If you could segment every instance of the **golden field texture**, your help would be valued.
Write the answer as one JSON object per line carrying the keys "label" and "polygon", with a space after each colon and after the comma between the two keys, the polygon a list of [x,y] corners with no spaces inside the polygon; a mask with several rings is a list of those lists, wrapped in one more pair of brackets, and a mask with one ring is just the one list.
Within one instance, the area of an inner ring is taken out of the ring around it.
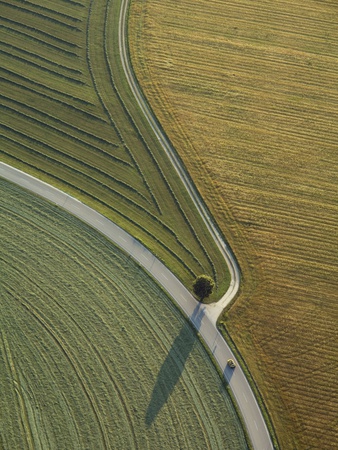
{"label": "golden field texture", "polygon": [[129,22],[130,51],[135,72],[153,109],[186,165],[198,188],[236,254],[243,273],[241,294],[221,321],[235,342],[256,382],[266,405],[282,449],[337,449],[338,435],[338,351],[337,347],[338,313],[338,237],[337,224],[338,202],[338,82],[338,4],[333,1],[294,0],[288,1],[229,2],[208,0],[184,0],[174,2],[132,0]]}

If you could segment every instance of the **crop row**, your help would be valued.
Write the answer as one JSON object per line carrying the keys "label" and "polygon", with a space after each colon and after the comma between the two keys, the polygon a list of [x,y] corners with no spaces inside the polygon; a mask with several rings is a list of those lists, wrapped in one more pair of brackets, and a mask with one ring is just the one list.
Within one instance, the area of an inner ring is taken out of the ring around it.
{"label": "crop row", "polygon": [[[157,171],[161,176],[162,180],[173,200],[180,214],[183,218],[189,229],[205,256],[211,268],[216,284],[218,281],[217,272],[212,260],[196,231],[189,219],[170,184],[163,170],[135,121],[131,115],[121,95],[120,94],[115,82],[111,65],[111,60],[108,54],[108,46],[107,42],[110,24],[109,17],[109,9],[111,5],[109,1],[105,13],[104,40],[103,44],[106,62],[110,77],[110,83],[114,90],[121,104],[128,119],[132,126],[136,131],[139,138],[147,152],[150,156],[155,166]],[[200,260],[196,260],[201,267],[204,267]],[[112,39],[110,35],[108,39]],[[203,270],[207,270],[205,266]]]}
{"label": "crop row", "polygon": [[27,72],[27,64],[24,58],[14,58],[10,55],[8,55],[2,59],[3,67],[12,72],[18,74],[26,79],[39,84],[39,85],[43,84],[46,88],[59,93],[59,95],[65,95],[70,98],[77,99],[88,104],[92,103],[96,101],[95,97],[92,92],[91,87],[81,81],[82,82],[75,82],[69,77],[62,77],[47,70],[42,73],[40,68],[36,66],[30,65],[30,70]]}
{"label": "crop row", "polygon": [[50,49],[55,50],[60,53],[67,55],[67,56],[78,57],[78,53],[74,51],[61,47],[55,43],[49,42],[44,38],[40,38],[29,33],[23,31],[19,29],[13,28],[13,23],[9,20],[0,17],[0,21],[5,21],[6,25],[0,24],[0,29],[2,29],[9,33],[16,35],[24,39],[40,46],[43,46]]}
{"label": "crop row", "polygon": [[[19,2],[25,5],[26,9],[28,6],[33,8],[33,10],[39,10],[59,17],[63,19],[67,19],[73,22],[80,22],[83,20],[82,19],[73,14],[74,15],[71,15],[67,13],[60,10],[55,9],[55,1],[51,2],[47,0],[43,1],[43,5],[31,2],[32,1],[26,0],[16,0],[16,2]],[[68,3],[73,3],[78,5],[82,7],[84,7],[85,6],[81,3],[73,2],[69,0]],[[47,5],[50,4],[54,8],[48,8]],[[58,4],[58,8],[60,8],[60,5]]]}
{"label": "crop row", "polygon": [[42,40],[47,40],[47,42],[53,42],[55,47],[56,42],[62,46],[59,47],[60,51],[71,51],[75,52],[75,49],[79,49],[80,47],[78,44],[54,35],[49,32],[40,29],[36,27],[31,26],[13,19],[13,18],[10,19],[6,17],[2,16],[1,20],[8,24],[11,29],[14,25],[14,29],[19,28],[19,30],[24,29],[27,33],[27,36],[31,36],[28,33],[33,33],[33,36],[41,36]]}
{"label": "crop row", "polygon": [[[110,122],[114,128],[124,146],[127,150],[137,169],[142,178],[144,183],[150,194],[159,213],[161,213],[161,208],[155,194],[153,190],[150,186],[144,173],[134,156],[133,153],[125,142],[124,138],[117,125],[115,122],[110,110],[105,103],[99,89],[98,88],[94,74],[90,57],[89,46],[87,48],[87,62],[89,70],[96,93],[104,110],[109,118]],[[87,38],[89,42],[89,35],[88,31],[89,23],[88,19],[87,30]],[[110,102],[113,100],[110,96]]]}
{"label": "crop row", "polygon": [[5,56],[24,63],[25,65],[37,68],[43,72],[46,72],[53,76],[57,75],[56,76],[64,79],[71,82],[72,83],[80,85],[84,85],[85,83],[81,80],[52,69],[45,66],[36,62],[32,61],[26,57],[26,58],[22,57],[11,52],[0,49],[0,56],[1,54]]}
{"label": "crop row", "polygon": [[[133,154],[133,153],[125,142],[124,138],[117,125],[114,120],[113,116],[111,113],[110,108],[106,105],[104,100],[97,85],[91,62],[89,45],[88,45],[86,54],[87,62],[89,70],[96,93],[104,110],[105,110],[110,121],[117,133],[121,141],[124,145],[128,152],[133,162],[142,178],[144,183],[150,194],[159,213],[161,213],[161,208],[155,194],[153,190],[149,184],[145,175],[139,164]],[[89,17],[87,25],[87,41],[90,42],[89,35],[89,29],[91,9],[89,11]],[[114,87],[114,83],[111,78],[111,86]],[[110,96],[110,103],[112,102],[112,98]]]}
{"label": "crop row", "polygon": [[[54,107],[59,112],[61,108],[69,111],[73,118],[75,113],[80,120],[87,119],[88,129],[93,125],[96,128],[106,123],[101,116],[92,114],[95,112],[84,109],[85,106],[94,106],[83,100],[72,96],[71,99],[79,101],[83,103],[83,108],[80,107],[77,102],[73,104],[69,103],[65,98],[59,99],[58,95],[62,97],[67,96],[67,95],[35,81],[7,69],[0,68],[0,80],[4,83],[8,83],[12,86],[20,90],[24,90],[26,91],[21,93],[25,96],[32,94],[51,102],[55,103]],[[53,95],[45,93],[51,91]]]}
{"label": "crop row", "polygon": [[[191,268],[185,261],[180,254],[172,250],[178,242],[173,231],[157,218],[139,205],[103,183],[94,183],[91,190],[90,188],[91,180],[82,172],[69,167],[50,157],[26,145],[21,144],[16,153],[8,152],[3,148],[0,152],[19,162],[23,163],[33,169],[43,173],[49,177],[55,179],[61,186],[65,186],[89,199],[115,213],[125,221],[130,223],[136,230],[139,230],[146,236],[157,243],[174,261],[185,269],[190,276],[195,277],[196,273]],[[133,219],[129,212],[128,214],[124,213],[122,209],[107,201],[112,195],[125,201],[130,202],[128,206],[136,206],[142,213],[140,216]],[[161,233],[155,235],[156,229],[151,231],[146,225],[147,215],[151,215],[151,224],[158,223],[162,229],[164,226],[167,236],[169,232],[170,241],[165,237],[162,239],[158,237]],[[39,167],[41,158],[42,155],[45,160],[44,168]],[[6,136],[4,139],[17,145],[16,141]],[[102,193],[105,189],[109,192],[107,196],[103,196]],[[20,154],[21,147],[27,150]],[[84,185],[88,185],[86,189],[80,187]],[[184,243],[179,243],[180,247],[184,247]],[[58,166],[62,170],[55,171]],[[187,248],[185,253],[190,254]],[[29,157],[26,156],[29,151]]]}
{"label": "crop row", "polygon": [[[26,135],[26,127],[29,122],[36,124],[37,136],[40,136],[38,132],[39,128],[44,129],[51,129],[46,135],[48,139],[40,137],[34,140],[34,143],[46,146],[46,151],[49,149],[61,156],[61,161],[69,159],[76,161],[80,168],[87,173],[100,173],[105,179],[109,179],[112,184],[116,183],[134,193],[134,196],[142,198],[149,202],[146,196],[142,194],[142,186],[138,179],[138,175],[131,164],[95,147],[90,148],[89,144],[67,133],[63,132],[61,128],[54,128],[47,124],[19,111],[11,106],[2,105],[4,110],[8,110],[10,119],[16,116],[15,126],[11,129],[19,134],[23,139]],[[84,153],[83,150],[87,147],[88,151]],[[70,138],[74,143],[67,142]],[[56,148],[54,142],[59,143]],[[23,120],[18,120],[21,116]],[[121,162],[125,167],[121,167]],[[134,186],[130,183],[134,181]],[[10,124],[11,120],[6,122]],[[61,136],[67,140],[60,138]],[[123,175],[124,181],[121,179]]]}
{"label": "crop row", "polygon": [[1,44],[2,46],[7,48],[11,50],[11,51],[14,50],[26,56],[34,59],[39,60],[43,63],[46,63],[50,65],[66,71],[79,76],[83,75],[83,72],[77,68],[70,67],[55,61],[55,60],[45,58],[47,57],[42,56],[37,53],[33,53],[32,51],[28,51],[22,48],[20,48],[12,44],[8,44],[2,40]]}
{"label": "crop row", "polygon": [[[105,142],[98,141],[101,145],[105,144],[106,149],[103,147],[99,147],[95,141],[92,143],[84,139],[85,135],[91,139],[97,137],[88,133],[82,132],[71,125],[63,123],[62,121],[41,113],[30,106],[23,105],[19,102],[2,95],[0,97],[3,101],[2,108],[7,109],[18,115],[25,118],[29,121],[38,125],[45,131],[46,128],[51,130],[89,149],[92,153],[95,152],[107,158],[106,164],[111,164],[113,160],[114,162],[128,166],[132,166],[130,162],[120,157],[113,154],[112,151],[120,146],[107,141]],[[80,135],[79,136],[75,136],[74,132]],[[46,116],[50,120],[46,121]]]}
{"label": "crop row", "polygon": [[11,69],[2,67],[0,70],[4,72],[11,77],[13,77],[25,83],[29,83],[36,87],[41,88],[44,90],[51,92],[56,95],[67,98],[68,100],[72,100],[78,104],[80,103],[84,106],[96,106],[87,99],[81,98],[71,94],[64,91],[61,91],[47,85],[44,79],[45,83],[41,83],[34,79],[30,76],[23,75],[22,72],[18,73]]}
{"label": "crop row", "polygon": [[87,46],[86,49],[86,59],[89,71],[95,91],[98,98],[102,107],[110,121],[121,141],[124,142],[124,139],[119,129],[116,124],[112,115],[106,105],[102,97],[98,88],[97,83],[93,71],[93,69],[90,57],[90,43],[89,32],[90,22],[92,3],[90,3],[87,22],[86,35]]}
{"label": "crop row", "polygon": [[[70,136],[74,139],[79,139],[74,137],[75,136]],[[49,126],[45,124],[47,123],[42,124],[46,127],[47,126]],[[61,132],[59,129],[59,134]],[[115,160],[118,161],[118,159]],[[30,118],[32,119],[31,116]],[[86,144],[88,145],[87,142]],[[94,148],[93,149],[94,151]]]}
{"label": "crop row", "polygon": [[[218,279],[216,270],[212,260],[206,249],[200,239],[189,219],[187,215],[181,205],[162,168],[159,164],[154,154],[146,142],[137,126],[134,122],[127,109],[125,109],[126,113],[137,131],[139,136],[148,152],[155,166],[157,171],[161,176],[162,180],[171,196],[180,214],[183,218],[186,224],[202,250],[207,258],[208,262],[212,269],[212,273],[216,283],[218,283]],[[195,262],[197,262],[202,269],[207,270],[198,258],[194,257]],[[121,97],[121,104],[123,101]]]}
{"label": "crop row", "polygon": [[[137,198],[143,199],[148,204],[148,199],[141,193],[139,189],[132,186],[128,183],[123,181],[91,163],[89,158],[87,163],[84,158],[80,159],[76,155],[75,153],[71,154],[59,148],[54,147],[48,144],[46,140],[41,139],[36,139],[32,137],[27,138],[25,133],[19,131],[19,127],[13,128],[5,123],[3,118],[1,126],[6,132],[6,137],[8,137],[19,145],[28,140],[33,145],[25,145],[24,143],[26,149],[30,148],[30,152],[34,153],[49,159],[57,164],[68,167],[76,172],[81,174],[99,185],[111,190],[117,195],[121,196],[131,203],[138,206],[133,200],[122,193],[125,189],[129,194],[131,193]],[[111,185],[116,185],[123,189],[121,192],[115,191]],[[19,140],[9,137],[13,134],[19,136]]]}
{"label": "crop row", "polygon": [[[178,210],[198,244],[202,250],[212,270],[212,274],[215,280],[216,284],[218,284],[218,278],[216,269],[212,259],[195,230],[194,226],[193,226],[183,208],[171,186],[165,174],[157,160],[153,152],[147,143],[146,140],[131,115],[123,99],[119,92],[114,79],[110,60],[107,48],[107,41],[109,29],[109,13],[110,1],[105,11],[105,16],[104,39],[103,44],[106,63],[110,76],[110,82],[124,110],[125,114],[133,127],[136,131],[140,140],[150,156],[155,166],[157,171],[160,175]],[[200,265],[203,266],[200,261],[197,260]]]}
{"label": "crop row", "polygon": [[[94,134],[94,129],[91,133],[89,127],[85,130],[81,128],[76,124],[72,124],[65,120],[41,110],[41,104],[39,110],[29,104],[25,104],[9,96],[12,93],[8,92],[5,93],[9,95],[3,95],[1,96],[3,99],[13,103],[23,110],[27,110],[34,114],[40,116],[42,115],[44,119],[47,118],[52,123],[56,123],[63,127],[67,129],[69,128],[75,132],[79,133],[81,136],[85,136],[95,143],[95,149],[98,143],[109,148],[119,148],[119,144],[101,136]],[[117,159],[122,163],[128,164],[128,162],[119,158]],[[99,150],[103,150],[100,147]]]}
{"label": "crop row", "polygon": [[148,191],[149,192],[159,214],[161,214],[161,208],[153,191],[153,190],[149,184],[145,175],[137,160],[135,158],[133,154],[126,144],[124,144],[124,147],[129,155],[131,160],[132,160],[135,167],[142,178],[143,181]]}
{"label": "crop row", "polygon": [[[66,28],[69,30],[80,32],[82,30],[74,25],[69,24],[65,22],[65,16],[62,17],[62,20],[56,18],[38,11],[37,9],[33,10],[26,7],[26,2],[20,5],[11,3],[0,0],[0,5],[4,5],[10,9],[14,9],[19,12],[20,16],[29,15],[34,17],[34,19],[38,18],[44,21],[51,22],[55,24],[61,28]],[[24,19],[29,22],[29,19]]]}
{"label": "crop row", "polygon": [[[70,46],[52,37],[60,36],[61,30],[57,25],[49,31],[42,26],[43,17],[38,16],[36,22],[20,24],[25,13],[18,18],[9,16],[8,29],[22,32],[35,39],[40,38],[60,49],[54,49],[48,54],[42,42],[25,40],[17,34],[9,33],[5,36],[3,82],[14,88],[1,97],[6,144],[3,153],[7,161],[12,157],[30,167],[34,173],[41,171],[45,180],[55,179],[58,186],[66,186],[92,205],[99,205],[99,210],[115,220],[132,232],[162,259],[177,269],[177,274],[190,283],[195,275],[202,272],[210,273],[218,284],[219,276],[211,256],[214,250],[208,251],[205,245],[208,241],[202,225],[192,220],[195,212],[186,195],[175,191],[181,186],[176,173],[172,179],[168,160],[153,149],[154,135],[149,139],[149,130],[144,133],[144,126],[135,121],[126,104],[115,82],[113,71],[119,62],[117,54],[108,49],[111,30],[108,16],[114,4],[101,1],[88,3],[87,20],[73,9],[75,17],[82,17],[78,22],[80,31]],[[79,85],[72,81],[79,75],[85,84]],[[40,10],[41,14],[53,15],[52,11]],[[67,49],[73,51],[73,55],[63,53]],[[23,68],[28,64],[30,68],[29,73]],[[50,1],[45,7],[54,8]],[[11,55],[6,50],[10,48],[14,50]],[[25,8],[35,9],[31,4]],[[36,34],[34,26],[40,29]]]}
{"label": "crop row", "polygon": [[[140,168],[139,164],[138,167],[140,174],[141,172],[145,185],[149,187],[149,184],[148,184],[144,175]],[[154,201],[155,199],[156,206],[157,204],[157,208],[159,211],[159,205],[153,192],[151,190],[151,194]],[[175,240],[177,244],[178,244],[181,246],[183,245],[178,237],[176,236]],[[154,220],[159,221],[160,224],[161,222],[161,226],[164,226],[164,222],[157,218]],[[166,226],[164,227],[168,230],[170,230],[170,228]],[[43,125],[46,126],[46,124]],[[126,148],[128,148],[127,145]],[[26,115],[27,117],[27,112]]]}

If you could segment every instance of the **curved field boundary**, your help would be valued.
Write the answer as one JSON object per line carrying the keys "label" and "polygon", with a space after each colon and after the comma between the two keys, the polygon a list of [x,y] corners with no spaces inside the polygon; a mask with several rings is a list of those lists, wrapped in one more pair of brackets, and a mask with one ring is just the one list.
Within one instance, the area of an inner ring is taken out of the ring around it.
{"label": "curved field boundary", "polygon": [[[1,120],[3,161],[42,179],[69,193],[113,220],[142,242],[173,270],[186,286],[191,285],[197,275],[205,273],[213,277],[216,285],[211,300],[218,299],[229,288],[230,276],[222,255],[210,235],[177,174],[137,105],[124,75],[118,48],[118,30],[121,2],[106,0],[87,0],[79,9],[79,3],[47,0],[25,1],[10,0],[8,4],[0,0],[0,4],[7,4],[0,22],[1,49],[5,65],[0,71],[0,82],[2,91]],[[80,32],[72,29],[64,36],[64,27],[58,23],[64,19],[66,23],[76,25]],[[67,39],[68,45],[60,43],[60,39]],[[36,20],[31,20],[36,10]]]}
{"label": "curved field boundary", "polygon": [[58,205],[94,228],[116,244],[125,251],[147,271],[170,295],[189,318],[204,340],[218,363],[221,370],[235,397],[245,423],[248,434],[255,450],[269,450],[273,448],[267,428],[257,402],[241,368],[238,364],[235,372],[226,365],[229,358],[236,360],[232,352],[222,336],[217,329],[214,314],[215,308],[211,305],[200,305],[200,314],[196,315],[196,308],[199,304],[192,295],[174,275],[149,251],[139,242],[118,226],[94,210],[67,194],[19,170],[0,162],[0,176],[25,188]]}
{"label": "curved field boundary", "polygon": [[[205,346],[188,321],[157,282],[126,253],[94,229],[56,205],[0,177],[2,196],[0,208],[3,249],[1,256],[3,287],[0,342],[0,350],[3,369],[0,373],[2,392],[0,402],[3,418],[2,448],[28,450],[27,433],[32,429],[34,449],[78,449],[105,450],[101,431],[108,437],[108,449],[214,449],[249,450],[248,440],[228,388]],[[14,381],[9,361],[13,361]],[[202,319],[203,311],[194,315]],[[89,388],[90,398],[83,388]],[[23,427],[25,418],[29,427]],[[20,410],[20,400],[24,409]]]}
{"label": "curved field boundary", "polygon": [[[113,126],[120,137],[123,144],[132,151],[134,148],[138,148],[138,152],[134,152],[133,160],[137,167],[145,162],[156,169],[148,179],[147,186],[157,208],[164,217],[168,214],[171,218],[173,211],[178,211],[183,220],[182,227],[187,227],[207,263],[206,266],[197,254],[193,253],[184,245],[182,240],[176,239],[166,246],[153,235],[154,239],[172,253],[169,246],[178,244],[199,267],[194,273],[179,256],[176,251],[176,261],[183,265],[193,278],[199,273],[210,271],[218,289],[220,277],[208,250],[201,240],[194,223],[189,219],[187,211],[183,208],[177,194],[177,190],[173,189],[171,181],[168,177],[168,173],[160,163],[153,149],[149,144],[141,129],[135,120],[134,114],[130,112],[124,101],[125,89],[119,90],[116,84],[118,78],[123,72],[114,73],[114,65],[122,65],[118,56],[114,57],[108,48],[110,41],[118,40],[118,24],[116,33],[111,27],[111,12],[120,19],[120,3],[105,2],[92,0],[90,3],[89,20],[95,23],[100,23],[104,30],[104,39],[98,43],[104,50],[100,60],[95,60],[97,52],[91,51],[92,46],[95,50],[95,45],[87,45],[87,62],[89,67],[96,93]],[[95,26],[90,27],[88,22],[87,31],[88,41],[95,44],[97,37],[91,36]],[[158,186],[165,186],[166,198],[164,201],[163,190],[159,193],[155,187],[154,183],[150,186],[153,177],[157,179]],[[96,72],[99,67],[107,73],[105,79],[111,82],[107,84],[102,78],[102,74]],[[104,10],[104,16],[100,18],[93,16],[101,15],[100,10]],[[112,101],[114,97],[114,110],[109,106]],[[119,117],[124,117],[128,120],[121,121]],[[113,44],[114,49],[118,44]]]}
{"label": "curved field boundary", "polygon": [[235,297],[239,289],[241,276],[239,267],[231,250],[224,240],[219,230],[213,221],[206,207],[185,170],[182,164],[170,142],[163,132],[142,93],[131,66],[128,50],[127,41],[127,20],[129,5],[129,0],[122,0],[121,5],[119,21],[119,51],[124,72],[130,87],[140,108],[161,145],[177,172],[208,229],[226,262],[230,273],[231,279],[229,288],[219,301],[209,306],[211,316],[215,323],[223,310]]}

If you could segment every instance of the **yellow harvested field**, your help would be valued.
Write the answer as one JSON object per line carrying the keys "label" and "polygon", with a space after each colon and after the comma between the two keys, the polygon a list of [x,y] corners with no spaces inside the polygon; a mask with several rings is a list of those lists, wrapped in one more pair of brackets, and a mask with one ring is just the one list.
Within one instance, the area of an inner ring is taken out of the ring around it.
{"label": "yellow harvested field", "polygon": [[334,1],[297,0],[273,1],[244,1],[184,0],[173,2],[132,0],[129,28],[131,55],[136,74],[157,116],[185,163],[197,186],[237,256],[243,272],[242,293],[222,320],[246,361],[267,405],[281,449],[334,449],[338,440],[338,166],[338,3]]}

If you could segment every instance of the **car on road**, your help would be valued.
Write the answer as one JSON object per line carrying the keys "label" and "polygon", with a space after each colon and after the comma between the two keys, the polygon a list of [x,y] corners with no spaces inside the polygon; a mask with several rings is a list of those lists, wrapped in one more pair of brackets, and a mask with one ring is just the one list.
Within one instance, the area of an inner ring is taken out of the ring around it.
{"label": "car on road", "polygon": [[236,364],[233,359],[228,359],[227,364],[230,368],[234,369],[236,366]]}

